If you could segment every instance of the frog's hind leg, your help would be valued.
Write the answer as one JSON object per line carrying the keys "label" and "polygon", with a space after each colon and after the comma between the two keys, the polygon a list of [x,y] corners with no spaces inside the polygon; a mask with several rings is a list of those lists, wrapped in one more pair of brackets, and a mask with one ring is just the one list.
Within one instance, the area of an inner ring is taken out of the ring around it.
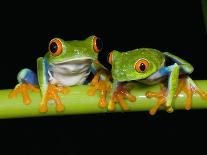
{"label": "frog's hind leg", "polygon": [[186,99],[187,97],[185,107],[186,110],[190,110],[192,106],[192,97],[194,93],[198,93],[200,96],[202,98],[207,100],[207,93],[198,87],[195,83],[189,76],[186,76],[181,78],[180,77],[178,89],[176,93],[176,98],[181,92],[182,90],[186,95]]}
{"label": "frog's hind leg", "polygon": [[[157,98],[157,102],[156,102],[155,106],[152,107],[149,112],[151,116],[152,115],[155,115],[157,111],[161,106],[165,106],[167,98],[167,88],[163,85],[165,84],[161,84],[160,87],[160,92],[153,92],[147,91],[146,93],[146,97],[149,98]],[[168,108],[168,112],[172,112],[174,110],[170,108],[169,110]]]}
{"label": "frog's hind leg", "polygon": [[166,69],[168,76],[168,83],[166,88],[162,87],[164,86],[162,84],[161,91],[157,93],[148,91],[147,93],[146,91],[146,96],[147,98],[151,98],[154,97],[158,99],[157,102],[154,107],[153,106],[149,113],[152,115],[155,115],[160,106],[164,106],[166,107],[166,111],[170,113],[173,112],[172,104],[174,101],[174,97],[176,93],[177,88],[178,88],[179,70],[179,66],[175,63],[174,65],[164,68],[165,71]]}
{"label": "frog's hind leg", "polygon": [[23,69],[19,72],[17,76],[17,81],[18,79],[19,84],[16,85],[14,89],[14,91],[13,89],[9,95],[9,98],[15,98],[19,92],[20,93],[21,93],[23,97],[23,103],[26,104],[30,104],[31,102],[31,100],[28,93],[28,89],[30,89],[34,92],[39,92],[38,86],[38,82],[36,74],[31,70],[29,69],[24,68],[26,69]]}

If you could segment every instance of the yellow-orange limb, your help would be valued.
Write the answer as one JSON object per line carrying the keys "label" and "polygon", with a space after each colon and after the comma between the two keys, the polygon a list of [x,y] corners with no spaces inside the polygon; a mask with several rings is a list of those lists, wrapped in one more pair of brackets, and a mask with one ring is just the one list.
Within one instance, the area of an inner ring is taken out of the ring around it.
{"label": "yellow-orange limb", "polygon": [[115,109],[115,103],[118,103],[121,107],[122,109],[126,111],[130,109],[129,108],[127,104],[124,99],[127,99],[131,101],[131,102],[135,102],[136,101],[136,97],[132,95],[128,92],[128,90],[122,86],[118,86],[117,90],[114,92],[109,103],[108,108],[109,111],[114,111]]}
{"label": "yellow-orange limb", "polygon": [[52,84],[49,84],[48,87],[46,94],[44,95],[40,106],[40,112],[47,112],[48,108],[48,101],[50,100],[54,100],[54,101],[56,104],[56,111],[60,112],[64,111],[64,106],[60,99],[60,97],[58,95],[59,91],[60,93],[67,94],[69,91],[69,89],[65,87],[59,87]]}
{"label": "yellow-orange limb", "polygon": [[105,80],[100,80],[100,73],[97,73],[94,77],[90,84],[92,87],[92,88],[88,90],[88,95],[91,96],[95,94],[95,91],[99,90],[100,92],[99,105],[101,108],[105,108],[107,104],[106,101],[106,95],[109,91],[110,93],[111,88],[111,84],[109,80],[109,76],[108,78],[107,76]]}
{"label": "yellow-orange limb", "polygon": [[106,91],[102,90],[100,90],[100,94],[99,105],[100,107],[105,108],[106,106]]}
{"label": "yellow-orange limb", "polygon": [[124,100],[124,96],[120,93],[114,93],[112,98],[110,102],[109,101],[108,110],[110,111],[114,111],[115,109],[115,103],[118,103],[121,107],[122,109],[126,111],[130,109],[129,108],[127,104],[126,104]]}
{"label": "yellow-orange limb", "polygon": [[186,80],[182,79],[180,79],[179,82],[178,89],[177,89],[175,97],[177,97],[181,92],[182,90],[186,95],[186,99],[187,97],[185,107],[186,110],[190,110],[192,106],[192,98],[193,92],[191,88],[190,89],[190,85],[187,84]]}
{"label": "yellow-orange limb", "polygon": [[100,73],[98,71],[98,74],[97,72],[90,83],[90,85],[94,86],[95,85],[99,82],[100,77]]}
{"label": "yellow-orange limb", "polygon": [[[152,115],[155,115],[158,110],[161,106],[165,106],[166,102],[166,97],[167,99],[166,95],[167,91],[165,87],[162,85],[161,86],[160,92],[149,92],[149,91],[145,94],[147,98],[151,98],[153,97],[157,98],[157,103],[151,108],[149,112],[151,116]],[[169,113],[173,112],[173,111],[172,107],[168,107],[170,108],[167,108],[167,112],[169,112]]]}
{"label": "yellow-orange limb", "polygon": [[199,94],[202,98],[207,100],[207,93],[199,88],[200,89],[196,89],[195,92]]}
{"label": "yellow-orange limb", "polygon": [[95,91],[98,90],[99,86],[99,81],[100,75],[98,72],[94,77],[90,83],[91,86],[94,86],[90,88],[92,89],[89,89],[88,91],[88,95],[91,96],[95,95]]}
{"label": "yellow-orange limb", "polygon": [[207,99],[207,95],[206,92],[205,92],[199,88],[197,87],[193,87],[190,82],[189,84],[186,78],[182,78],[184,79],[180,79],[178,89],[176,93],[176,98],[180,92],[181,93],[182,90],[186,95],[186,99],[187,97],[185,107],[186,110],[190,110],[192,107],[192,99],[193,93],[198,93],[202,98]]}
{"label": "yellow-orange limb", "polygon": [[23,103],[27,105],[31,103],[31,100],[29,96],[28,90],[31,89],[33,93],[34,91],[35,93],[39,92],[39,89],[35,86],[31,84],[23,83],[18,85],[14,88],[15,89],[11,91],[9,95],[9,98],[15,98],[19,92],[20,94],[21,92],[23,99]]}
{"label": "yellow-orange limb", "polygon": [[123,94],[125,98],[132,102],[135,102],[136,101],[136,97],[128,92],[127,90],[123,90],[122,94]]}

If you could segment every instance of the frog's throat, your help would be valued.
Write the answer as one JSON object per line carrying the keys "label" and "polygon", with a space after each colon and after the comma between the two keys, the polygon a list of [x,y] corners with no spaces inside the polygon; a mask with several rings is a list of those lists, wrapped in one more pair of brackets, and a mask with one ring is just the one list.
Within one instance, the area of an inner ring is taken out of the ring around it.
{"label": "frog's throat", "polygon": [[86,58],[84,58],[72,59],[68,61],[63,61],[63,62],[50,65],[49,66],[48,75],[49,73],[49,80],[51,84],[61,85],[62,86],[66,86],[79,85],[84,83],[90,73],[91,69],[91,64],[93,61],[93,59],[84,57]]}

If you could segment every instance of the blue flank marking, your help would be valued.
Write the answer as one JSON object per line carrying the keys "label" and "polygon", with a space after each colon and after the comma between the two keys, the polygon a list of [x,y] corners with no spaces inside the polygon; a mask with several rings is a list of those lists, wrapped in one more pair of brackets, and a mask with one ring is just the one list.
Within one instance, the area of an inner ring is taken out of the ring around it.
{"label": "blue flank marking", "polygon": [[92,73],[95,75],[97,71],[97,70],[94,64],[92,63],[90,68]]}
{"label": "blue flank marking", "polygon": [[165,67],[164,67],[159,70],[160,75],[163,76],[169,74],[171,70],[169,67],[169,66]]}
{"label": "blue flank marking", "polygon": [[49,80],[48,68],[49,70],[49,65],[47,59],[44,58],[43,60],[45,61],[43,61],[45,70],[44,74],[46,79],[45,78],[47,85]]}

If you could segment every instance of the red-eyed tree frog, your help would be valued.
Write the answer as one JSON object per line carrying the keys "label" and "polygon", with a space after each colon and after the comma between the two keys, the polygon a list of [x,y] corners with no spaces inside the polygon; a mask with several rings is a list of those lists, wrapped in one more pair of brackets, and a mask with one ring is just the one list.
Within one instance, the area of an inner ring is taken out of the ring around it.
{"label": "red-eyed tree frog", "polygon": [[39,57],[37,60],[37,76],[33,71],[29,69],[23,69],[18,73],[17,77],[19,84],[15,88],[9,95],[11,97],[16,97],[17,93],[22,93],[23,97],[23,102],[26,104],[32,103],[28,93],[28,88],[35,92],[39,90],[40,87],[42,98],[40,105],[40,112],[47,112],[48,108],[48,101],[51,100],[55,101],[56,105],[56,111],[60,112],[64,110],[64,105],[58,95],[59,92],[66,94],[68,91],[68,86],[87,84],[88,82],[89,73],[95,75],[91,83],[91,85],[96,89],[92,88],[88,93],[89,95],[93,95],[95,90],[99,89],[101,93],[100,100],[100,106],[105,108],[105,95],[110,85],[108,81],[107,69],[100,64],[98,60],[98,53],[102,50],[103,44],[100,38],[95,36],[91,36],[83,40],[64,41],[63,39],[57,38],[52,39],[49,44],[48,51],[44,57]]}
{"label": "red-eyed tree frog", "polygon": [[187,95],[186,106],[187,110],[191,109],[192,103],[192,97],[193,93],[198,93],[202,98],[207,99],[207,95],[204,91],[197,87],[194,82],[188,75],[192,73],[194,69],[192,65],[186,61],[174,55],[167,52],[162,53],[158,50],[149,48],[141,48],[126,52],[119,52],[115,50],[109,54],[109,62],[112,66],[112,70],[111,70],[113,81],[112,91],[108,108],[110,110],[114,110],[116,102],[119,103],[124,110],[129,110],[128,106],[123,99],[127,98],[131,101],[135,101],[136,97],[129,93],[128,84],[132,81],[136,83],[138,82],[150,85],[160,83],[162,83],[166,81],[167,87],[162,87],[161,92],[158,93],[148,92],[145,95],[149,98],[154,97],[158,98],[156,105],[150,110],[150,114],[154,115],[160,106],[165,106],[168,112],[173,112],[172,104],[176,96],[182,91]]}

